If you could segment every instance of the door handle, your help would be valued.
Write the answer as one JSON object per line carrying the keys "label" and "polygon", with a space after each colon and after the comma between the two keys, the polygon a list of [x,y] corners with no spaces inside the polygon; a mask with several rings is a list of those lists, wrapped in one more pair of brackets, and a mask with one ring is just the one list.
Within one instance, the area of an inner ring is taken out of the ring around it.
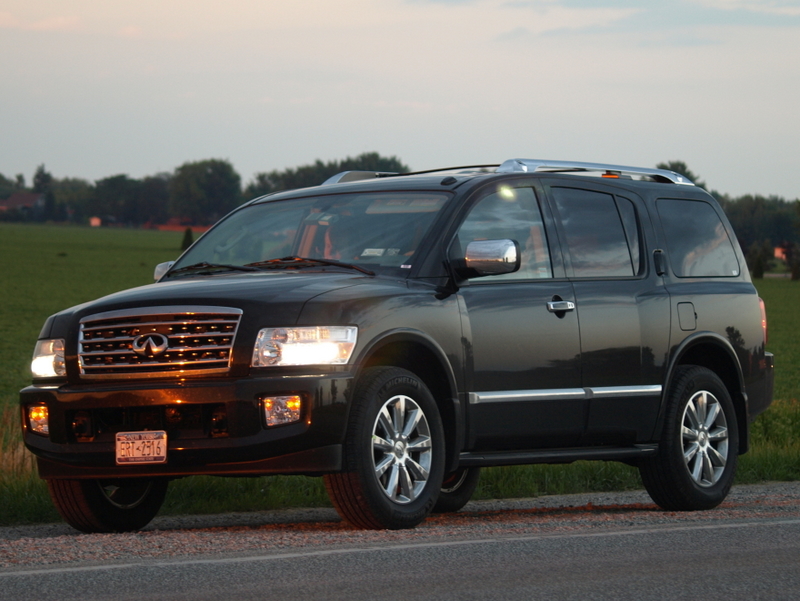
{"label": "door handle", "polygon": [[569,311],[573,311],[575,308],[575,304],[571,301],[558,300],[560,301],[547,301],[547,309],[549,312],[556,313]]}

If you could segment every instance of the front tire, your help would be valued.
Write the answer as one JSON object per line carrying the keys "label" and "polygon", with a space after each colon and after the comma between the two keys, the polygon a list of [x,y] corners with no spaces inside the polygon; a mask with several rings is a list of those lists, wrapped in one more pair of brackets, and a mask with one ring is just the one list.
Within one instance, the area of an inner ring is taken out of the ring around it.
{"label": "front tire", "polygon": [[376,367],[365,370],[356,386],[345,443],[344,472],[326,475],[324,479],[330,499],[341,517],[354,526],[366,529],[398,529],[411,528],[423,521],[432,510],[441,487],[444,468],[444,434],[437,406],[425,384],[411,372],[400,368]]}
{"label": "front tire", "polygon": [[733,482],[737,466],[739,444],[736,414],[727,388],[714,372],[700,366],[680,366],[676,370],[668,395],[664,428],[657,455],[642,461],[640,471],[644,485],[653,500],[663,509],[678,511],[704,510],[716,507],[725,499]]}
{"label": "front tire", "polygon": [[127,479],[83,480],[47,480],[48,490],[55,506],[65,521],[75,528],[85,533],[128,532],[141,529],[149,523],[158,512],[165,498],[168,483],[166,479],[127,478]]}

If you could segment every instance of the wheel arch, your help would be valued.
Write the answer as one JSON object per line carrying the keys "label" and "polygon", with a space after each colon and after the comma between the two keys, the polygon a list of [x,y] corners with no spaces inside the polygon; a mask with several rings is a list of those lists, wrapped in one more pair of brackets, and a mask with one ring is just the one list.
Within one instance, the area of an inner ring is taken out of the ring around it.
{"label": "wheel arch", "polygon": [[[739,454],[745,454],[749,448],[748,402],[741,365],[733,347],[727,339],[713,332],[698,332],[686,338],[674,351],[664,381],[664,394],[666,395],[677,367],[685,365],[697,365],[713,371],[723,382],[731,397],[736,415],[739,438]],[[657,432],[662,430],[665,406],[662,405]]]}
{"label": "wheel arch", "polygon": [[361,354],[357,363],[358,367],[355,374],[357,380],[362,371],[368,368],[379,366],[400,367],[413,373],[423,381],[433,396],[439,410],[445,434],[446,454],[446,472],[456,468],[465,435],[464,412],[458,393],[456,376],[444,350],[436,342],[423,332],[407,329],[400,329],[387,332],[373,341]]}

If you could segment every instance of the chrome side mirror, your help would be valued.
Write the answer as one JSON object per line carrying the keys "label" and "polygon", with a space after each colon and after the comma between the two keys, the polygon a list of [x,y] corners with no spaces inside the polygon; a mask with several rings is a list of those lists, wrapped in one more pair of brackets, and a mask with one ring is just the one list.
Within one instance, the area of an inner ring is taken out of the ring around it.
{"label": "chrome side mirror", "polygon": [[155,268],[153,277],[156,282],[160,280],[167,272],[174,265],[175,261],[169,261],[158,264]]}
{"label": "chrome side mirror", "polygon": [[520,268],[520,250],[517,242],[509,239],[501,239],[497,240],[481,240],[470,242],[467,246],[464,259],[464,265],[468,277],[478,277],[505,274],[515,272]]}

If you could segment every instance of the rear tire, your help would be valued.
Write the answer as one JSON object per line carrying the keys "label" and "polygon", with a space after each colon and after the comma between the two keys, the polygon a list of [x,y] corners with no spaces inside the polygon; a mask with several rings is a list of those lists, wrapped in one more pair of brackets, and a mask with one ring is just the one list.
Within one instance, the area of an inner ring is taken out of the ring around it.
{"label": "rear tire", "polygon": [[725,499],[734,480],[738,459],[739,442],[736,415],[728,390],[718,376],[710,370],[700,366],[680,366],[676,370],[668,395],[664,427],[657,455],[641,460],[640,471],[644,485],[653,500],[663,509],[677,511],[705,510],[715,507]]}
{"label": "rear tire", "polygon": [[344,472],[324,476],[329,497],[340,516],[355,527],[367,529],[397,529],[412,528],[424,520],[433,508],[440,490],[444,471],[444,434],[436,403],[424,383],[412,373],[404,369],[388,367],[376,367],[365,370],[355,388],[345,445]]}
{"label": "rear tire", "polygon": [[47,480],[49,492],[55,506],[65,521],[78,530],[88,533],[127,532],[141,529],[149,523],[159,510],[164,500],[168,484],[166,479],[125,478],[121,479],[87,480]]}
{"label": "rear tire", "polygon": [[463,508],[471,498],[477,486],[480,475],[480,467],[473,467],[471,468],[462,468],[448,475],[444,478],[438,499],[433,509],[433,513],[449,513],[456,512]]}

